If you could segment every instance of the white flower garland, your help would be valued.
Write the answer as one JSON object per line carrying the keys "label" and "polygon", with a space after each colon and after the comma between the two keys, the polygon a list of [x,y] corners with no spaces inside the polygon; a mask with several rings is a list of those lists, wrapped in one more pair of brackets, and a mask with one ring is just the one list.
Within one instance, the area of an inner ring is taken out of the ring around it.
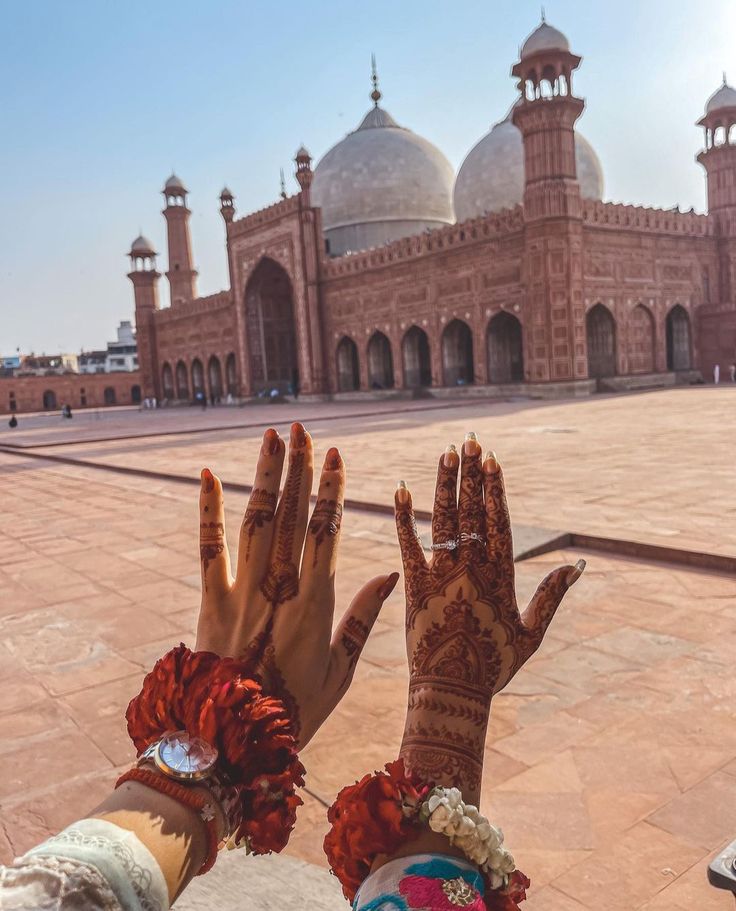
{"label": "white flower garland", "polygon": [[421,805],[419,818],[427,823],[432,831],[448,836],[450,843],[457,846],[488,875],[491,888],[496,889],[507,885],[509,875],[515,871],[514,856],[503,846],[504,836],[502,830],[493,826],[474,805],[464,803],[460,789],[435,787]]}

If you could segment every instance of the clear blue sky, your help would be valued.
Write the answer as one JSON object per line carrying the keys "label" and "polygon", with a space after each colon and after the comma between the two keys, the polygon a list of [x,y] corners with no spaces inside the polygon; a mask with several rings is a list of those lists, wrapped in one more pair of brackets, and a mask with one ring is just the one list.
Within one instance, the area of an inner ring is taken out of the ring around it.
{"label": "clear blue sky", "polygon": [[[261,207],[276,199],[281,165],[294,192],[291,157],[303,141],[316,159],[358,123],[369,106],[370,53],[376,52],[384,106],[399,121],[437,144],[457,169],[470,147],[505,113],[515,96],[509,69],[523,40],[539,21],[539,4],[525,0],[372,0],[366,3],[313,0],[309,3],[188,0],[114,3],[110,0],[0,0],[3,30],[0,57],[0,353],[70,351],[105,345],[120,320],[134,317],[125,254],[139,229],[166,251],[160,188],[173,167],[189,187],[195,264],[200,272],[199,293],[212,293],[228,283],[217,195],[225,182],[235,194],[239,214]],[[588,103],[579,127],[596,148],[604,168],[607,199],[661,206],[704,207],[704,175],[694,159],[703,137],[694,124],[725,69],[736,82],[736,4],[731,0],[588,0],[546,0],[547,21],[567,33],[573,49],[584,58],[575,89]]]}

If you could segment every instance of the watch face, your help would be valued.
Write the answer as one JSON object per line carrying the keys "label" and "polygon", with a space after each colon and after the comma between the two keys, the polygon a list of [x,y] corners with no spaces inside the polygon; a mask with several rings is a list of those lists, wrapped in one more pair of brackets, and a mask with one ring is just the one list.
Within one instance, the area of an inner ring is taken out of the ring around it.
{"label": "watch face", "polygon": [[157,746],[155,757],[156,765],[173,778],[193,780],[205,778],[209,775],[218,757],[218,751],[203,739],[191,736],[184,730],[165,735]]}

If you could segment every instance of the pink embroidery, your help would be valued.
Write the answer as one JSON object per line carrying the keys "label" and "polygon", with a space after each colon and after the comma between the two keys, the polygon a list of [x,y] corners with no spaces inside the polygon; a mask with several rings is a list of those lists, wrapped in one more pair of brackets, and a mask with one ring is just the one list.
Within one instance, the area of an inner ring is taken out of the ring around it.
{"label": "pink embroidery", "polygon": [[485,906],[482,896],[474,889],[468,885],[467,888],[474,897],[468,904],[451,901],[449,896],[445,889],[445,882],[455,882],[434,878],[410,875],[403,878],[399,884],[399,892],[406,897],[411,909],[429,909],[429,911],[455,911],[459,906],[468,911],[485,911]]}

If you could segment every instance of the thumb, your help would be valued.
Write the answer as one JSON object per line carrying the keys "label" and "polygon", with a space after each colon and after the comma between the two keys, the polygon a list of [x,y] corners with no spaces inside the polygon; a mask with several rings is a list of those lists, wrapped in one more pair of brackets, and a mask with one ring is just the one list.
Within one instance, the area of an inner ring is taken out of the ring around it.
{"label": "thumb", "polygon": [[376,577],[364,585],[355,596],[334,632],[330,648],[330,656],[327,687],[333,693],[336,704],[350,685],[360,655],[385,601],[393,591],[399,579],[399,572]]}
{"label": "thumb", "polygon": [[565,594],[569,589],[580,577],[586,565],[586,561],[580,558],[574,566],[570,565],[561,567],[551,572],[540,584],[521,618],[524,626],[534,641],[534,648],[538,647],[558,608]]}

